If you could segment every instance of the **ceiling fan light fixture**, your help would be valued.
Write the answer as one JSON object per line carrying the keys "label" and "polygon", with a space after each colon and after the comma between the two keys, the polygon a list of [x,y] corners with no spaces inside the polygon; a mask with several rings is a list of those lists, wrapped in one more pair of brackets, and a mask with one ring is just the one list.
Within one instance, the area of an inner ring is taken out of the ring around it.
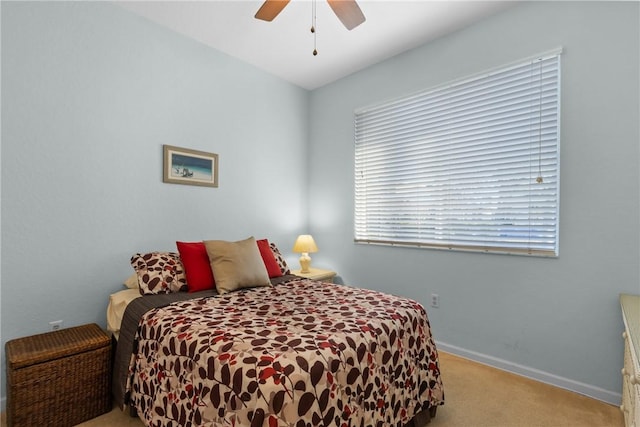
{"label": "ceiling fan light fixture", "polygon": [[[339,19],[348,30],[351,30],[363,23],[366,19],[362,11],[355,0],[327,0],[331,8]],[[273,21],[284,8],[291,0],[265,0],[265,1],[255,15],[255,18],[266,21]]]}
{"label": "ceiling fan light fixture", "polygon": [[[347,29],[351,30],[363,23],[366,19],[362,11],[355,0],[326,0],[335,14]],[[255,15],[255,18],[266,21],[272,21],[286,6],[291,0],[265,0],[265,1]],[[313,56],[317,56],[318,52],[316,42],[317,37],[316,26],[316,0],[312,0],[312,22],[310,30],[314,37],[314,45]]]}

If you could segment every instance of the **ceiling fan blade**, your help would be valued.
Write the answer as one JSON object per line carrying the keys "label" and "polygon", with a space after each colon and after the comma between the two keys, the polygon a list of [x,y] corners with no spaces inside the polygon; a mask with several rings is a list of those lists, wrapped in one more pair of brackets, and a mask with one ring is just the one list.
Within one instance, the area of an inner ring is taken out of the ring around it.
{"label": "ceiling fan blade", "polygon": [[262,5],[255,15],[255,18],[266,21],[272,21],[284,8],[288,4],[290,0],[266,0]]}
{"label": "ceiling fan blade", "polygon": [[366,18],[355,0],[326,0],[336,15],[347,29],[350,30],[365,22]]}

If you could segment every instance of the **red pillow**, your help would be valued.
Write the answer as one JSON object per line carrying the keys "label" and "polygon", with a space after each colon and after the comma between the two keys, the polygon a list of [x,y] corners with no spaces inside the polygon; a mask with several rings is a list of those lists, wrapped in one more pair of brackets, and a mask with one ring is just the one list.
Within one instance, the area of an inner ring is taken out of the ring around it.
{"label": "red pillow", "polygon": [[282,273],[279,265],[270,247],[269,243],[267,239],[263,239],[259,240],[256,240],[257,245],[270,278],[281,277]]}
{"label": "red pillow", "polygon": [[191,243],[183,242],[176,242],[177,248],[184,267],[187,282],[188,292],[194,292],[211,289],[215,289],[215,282],[207,253],[206,248],[203,242],[195,242]]}

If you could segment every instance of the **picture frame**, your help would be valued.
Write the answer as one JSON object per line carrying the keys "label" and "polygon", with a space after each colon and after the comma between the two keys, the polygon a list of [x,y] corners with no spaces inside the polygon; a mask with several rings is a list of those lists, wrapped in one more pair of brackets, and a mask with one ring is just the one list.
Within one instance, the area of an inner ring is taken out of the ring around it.
{"label": "picture frame", "polygon": [[163,145],[163,182],[168,183],[190,185],[214,187],[218,187],[218,154],[212,153],[168,145]]}

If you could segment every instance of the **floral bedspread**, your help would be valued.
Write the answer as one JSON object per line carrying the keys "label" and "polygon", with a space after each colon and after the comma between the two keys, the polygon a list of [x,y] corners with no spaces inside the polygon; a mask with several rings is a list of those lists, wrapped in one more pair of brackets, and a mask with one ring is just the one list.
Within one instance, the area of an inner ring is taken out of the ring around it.
{"label": "floral bedspread", "polygon": [[127,386],[133,405],[148,426],[236,426],[257,427],[304,426],[373,427],[404,426],[419,412],[445,402],[437,355],[425,309],[415,301],[374,291],[302,279],[298,279],[275,286],[247,289],[220,296],[179,302],[147,312],[141,320],[136,337],[137,352],[132,355]]}

